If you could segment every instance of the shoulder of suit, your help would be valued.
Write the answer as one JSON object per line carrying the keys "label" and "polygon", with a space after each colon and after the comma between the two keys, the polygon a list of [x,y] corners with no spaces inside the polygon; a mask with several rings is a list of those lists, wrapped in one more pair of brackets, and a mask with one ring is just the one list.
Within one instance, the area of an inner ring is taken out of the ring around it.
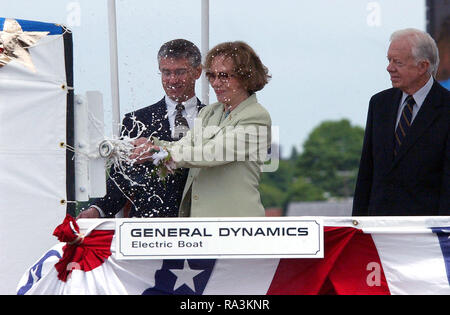
{"label": "shoulder of suit", "polygon": [[390,88],[379,92],[373,95],[372,98],[377,98],[385,96],[391,96],[397,93],[402,92],[397,88]]}
{"label": "shoulder of suit", "polygon": [[393,99],[402,95],[402,91],[397,88],[390,88],[385,90],[384,90],[377,93],[372,96],[370,100],[370,104],[392,102]]}
{"label": "shoulder of suit", "polygon": [[257,102],[252,102],[247,104],[238,114],[242,123],[256,124],[271,125],[271,117],[268,111],[260,103],[256,101]]}
{"label": "shoulder of suit", "polygon": [[[248,103],[245,108],[241,110],[239,115],[242,116],[262,116],[268,117],[269,121],[270,119],[270,115],[269,113],[260,103],[256,102],[251,102],[253,103]],[[217,110],[223,111],[223,106],[220,102],[216,102],[211,104],[204,107],[200,112],[199,116],[204,117],[208,116],[208,114],[214,112]]]}
{"label": "shoulder of suit", "polygon": [[202,108],[201,109],[198,115],[203,117],[207,115],[208,113],[213,112],[216,110],[222,110],[223,106],[221,103],[217,102],[209,105],[206,105]]}
{"label": "shoulder of suit", "polygon": [[263,121],[269,124],[271,124],[271,118],[270,114],[264,106],[257,102],[256,102],[252,104],[253,109],[251,111],[251,115],[255,115],[257,116],[259,120]]}
{"label": "shoulder of suit", "polygon": [[266,108],[257,101],[247,104],[246,107],[241,111],[245,112],[249,112],[254,113],[255,111],[262,114],[271,116],[270,115]]}
{"label": "shoulder of suit", "polygon": [[125,117],[130,117],[133,115],[137,117],[151,113],[160,111],[165,110],[166,110],[166,107],[164,99],[162,99],[162,100],[156,103],[142,108],[125,114]]}
{"label": "shoulder of suit", "polygon": [[444,105],[448,107],[449,109],[450,105],[450,91],[446,88],[441,85],[441,84],[436,81],[435,82],[432,89],[435,87],[438,92],[443,96],[444,100]]}

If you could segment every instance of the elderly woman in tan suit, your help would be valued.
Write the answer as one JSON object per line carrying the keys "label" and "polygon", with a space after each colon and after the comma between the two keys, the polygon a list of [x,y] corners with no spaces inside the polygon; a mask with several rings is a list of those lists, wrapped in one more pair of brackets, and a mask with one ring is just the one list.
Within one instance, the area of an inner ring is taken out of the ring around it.
{"label": "elderly woman in tan suit", "polygon": [[142,138],[135,142],[136,147],[133,157],[141,161],[152,158],[152,152],[162,147],[167,151],[177,167],[190,169],[178,216],[205,217],[220,217],[265,216],[258,189],[262,164],[265,159],[271,143],[271,118],[266,109],[258,103],[255,93],[263,88],[270,78],[268,71],[252,48],[244,42],[227,42],[218,45],[209,51],[206,57],[205,68],[207,77],[216,94],[218,102],[203,108],[199,114],[194,129],[190,131],[179,141],[171,143],[152,138],[150,143]]}

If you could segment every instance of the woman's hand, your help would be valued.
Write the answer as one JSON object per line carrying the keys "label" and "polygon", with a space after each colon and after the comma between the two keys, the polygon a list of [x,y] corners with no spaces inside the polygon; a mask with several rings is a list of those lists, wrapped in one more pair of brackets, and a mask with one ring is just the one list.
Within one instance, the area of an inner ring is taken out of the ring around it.
{"label": "woman's hand", "polygon": [[139,138],[133,142],[135,148],[130,156],[130,159],[135,160],[136,164],[141,164],[146,162],[150,160],[152,160],[152,156],[154,153],[159,151],[159,147],[154,145],[151,141],[150,139],[142,137],[143,138]]}

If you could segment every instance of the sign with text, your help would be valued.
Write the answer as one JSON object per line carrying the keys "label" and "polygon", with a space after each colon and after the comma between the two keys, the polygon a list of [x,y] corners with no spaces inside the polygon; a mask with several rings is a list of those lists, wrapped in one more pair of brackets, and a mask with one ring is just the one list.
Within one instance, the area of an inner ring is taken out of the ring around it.
{"label": "sign with text", "polygon": [[139,219],[116,219],[116,259],[172,259],[189,258],[194,259],[241,258],[323,258],[323,225],[320,219],[305,219],[282,217],[284,218],[175,218],[171,219],[163,218]]}

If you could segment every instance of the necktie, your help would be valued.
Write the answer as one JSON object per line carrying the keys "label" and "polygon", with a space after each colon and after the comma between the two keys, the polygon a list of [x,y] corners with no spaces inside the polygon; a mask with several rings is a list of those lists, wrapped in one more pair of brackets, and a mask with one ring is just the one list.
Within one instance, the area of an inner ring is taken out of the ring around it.
{"label": "necktie", "polygon": [[412,123],[413,108],[415,104],[414,98],[409,94],[405,101],[406,103],[402,111],[400,119],[395,132],[395,143],[394,154],[397,155],[399,149],[405,138]]}
{"label": "necktie", "polygon": [[174,134],[173,139],[181,139],[189,129],[189,126],[187,121],[185,117],[183,117],[182,112],[185,108],[183,104],[177,104],[176,107],[175,123],[174,130]]}

